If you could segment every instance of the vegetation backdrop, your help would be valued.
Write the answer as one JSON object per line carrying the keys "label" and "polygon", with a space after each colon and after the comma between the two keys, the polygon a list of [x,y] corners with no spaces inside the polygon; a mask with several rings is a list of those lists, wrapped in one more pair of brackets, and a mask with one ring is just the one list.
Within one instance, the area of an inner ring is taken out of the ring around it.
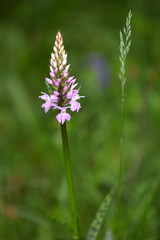
{"label": "vegetation backdrop", "polygon": [[[159,41],[160,37],[160,17],[159,13],[160,5],[158,1],[150,0],[124,0],[120,1],[102,0],[61,1],[51,0],[44,1],[32,0],[15,1],[11,0],[1,0],[0,5],[0,94],[0,199],[0,240],[54,240],[70,239],[70,235],[66,232],[56,223],[50,219],[46,215],[69,222],[69,214],[68,195],[64,170],[60,129],[54,113],[50,111],[45,115],[41,106],[42,100],[38,98],[41,91],[45,91],[45,77],[49,77],[49,67],[50,55],[57,31],[60,30],[63,36],[65,48],[68,53],[68,60],[71,64],[72,72],[81,86],[80,94],[86,96],[81,101],[82,107],[79,113],[73,113],[71,121],[67,124],[68,130],[74,179],[76,190],[77,203],[80,209],[79,214],[82,234],[85,235],[93,217],[103,199],[113,186],[117,185],[118,180],[120,145],[120,109],[121,89],[119,77],[119,32],[125,24],[125,19],[130,8],[133,14],[132,23],[132,45],[127,61],[127,80],[125,88],[125,124],[124,128],[125,144],[123,172],[122,217],[120,224],[120,239],[156,240],[160,239],[160,194],[159,190],[160,146],[160,49]],[[115,239],[114,233],[115,213],[117,202],[117,194],[115,193],[105,219],[99,239],[108,239],[109,234]]]}

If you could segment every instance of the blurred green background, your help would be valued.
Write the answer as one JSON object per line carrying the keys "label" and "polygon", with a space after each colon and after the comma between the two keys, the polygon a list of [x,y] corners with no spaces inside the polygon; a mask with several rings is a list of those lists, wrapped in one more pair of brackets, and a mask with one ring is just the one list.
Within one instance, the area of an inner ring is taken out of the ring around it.
{"label": "blurred green background", "polygon": [[[68,200],[68,195],[64,170],[60,129],[58,122],[55,118],[56,114],[50,111],[45,115],[41,106],[42,100],[38,98],[40,92],[46,90],[44,79],[49,75],[49,60],[57,31],[60,30],[63,36],[65,48],[68,53],[68,61],[72,67],[72,74],[76,76],[78,82],[81,86],[80,95],[86,95],[85,99],[81,99],[82,108],[79,113],[73,113],[72,118],[68,125],[68,130],[77,201],[79,208],[80,225],[84,236],[97,209],[102,200],[110,190],[118,181],[119,162],[120,110],[120,81],[118,77],[119,69],[119,32],[125,24],[125,19],[130,8],[133,14],[132,23],[132,45],[127,61],[127,82],[125,88],[125,154],[123,174],[122,215],[120,226],[120,239],[156,240],[160,239],[160,195],[159,188],[160,150],[160,43],[160,3],[155,0],[124,0],[120,1],[102,0],[61,1],[51,0],[26,0],[22,1],[0,0],[0,101],[1,105],[0,118],[0,240],[68,240],[72,237],[56,223],[49,220],[46,215],[68,222],[70,221]],[[117,193],[115,193],[99,237],[100,240],[118,239],[114,233],[115,215],[117,203]]]}

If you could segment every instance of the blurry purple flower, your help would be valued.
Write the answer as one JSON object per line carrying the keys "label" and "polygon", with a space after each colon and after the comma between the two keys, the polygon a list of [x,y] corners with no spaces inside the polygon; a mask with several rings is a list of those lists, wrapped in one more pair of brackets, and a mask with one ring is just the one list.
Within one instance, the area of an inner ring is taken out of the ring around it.
{"label": "blurry purple flower", "polygon": [[95,78],[96,84],[97,86],[97,82],[102,89],[106,88],[107,87],[110,81],[111,70],[110,68],[107,60],[106,57],[98,53],[93,53],[88,56],[87,57],[87,65],[93,69],[96,75],[96,80]]}
{"label": "blurry purple flower", "polygon": [[79,90],[73,88],[77,87],[77,83],[75,84],[76,79],[74,79],[74,76],[68,77],[69,73],[70,63],[68,66],[67,63],[67,55],[65,52],[63,44],[63,40],[62,36],[60,32],[58,32],[56,36],[55,45],[53,48],[54,52],[55,53],[51,53],[50,68],[50,74],[51,80],[50,78],[46,78],[45,80],[53,94],[49,95],[46,95],[48,94],[42,92],[42,96],[39,97],[44,100],[46,101],[41,106],[45,109],[45,113],[47,113],[51,107],[54,109],[58,109],[60,112],[56,117],[59,122],[59,123],[64,124],[65,120],[70,121],[71,117],[69,113],[65,112],[68,108],[72,111],[76,111],[78,112],[81,107],[80,102],[76,101],[85,96],[79,96]]}

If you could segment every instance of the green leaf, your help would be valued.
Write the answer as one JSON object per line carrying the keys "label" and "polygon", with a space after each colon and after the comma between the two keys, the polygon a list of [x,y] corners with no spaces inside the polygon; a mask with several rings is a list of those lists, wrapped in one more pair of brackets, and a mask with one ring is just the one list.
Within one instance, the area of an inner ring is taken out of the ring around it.
{"label": "green leaf", "polygon": [[92,222],[88,231],[87,235],[86,240],[96,240],[97,237],[99,232],[104,219],[108,208],[110,204],[112,198],[113,190],[114,190],[113,188],[109,195],[108,193],[107,195],[100,206],[100,207],[95,216],[95,217]]}
{"label": "green leaf", "polygon": [[53,222],[56,223],[62,227],[66,230],[71,233],[73,233],[73,228],[67,223],[55,218],[53,218],[45,213],[39,206],[38,209],[41,214],[41,216],[42,214],[44,218],[45,217],[52,225]]}
{"label": "green leaf", "polygon": [[58,224],[71,233],[73,233],[73,229],[69,224],[58,219],[52,219],[51,217],[51,220]]}
{"label": "green leaf", "polygon": [[77,210],[76,215],[79,216],[80,212],[85,208],[86,208],[88,204],[88,200],[82,204],[81,205]]}

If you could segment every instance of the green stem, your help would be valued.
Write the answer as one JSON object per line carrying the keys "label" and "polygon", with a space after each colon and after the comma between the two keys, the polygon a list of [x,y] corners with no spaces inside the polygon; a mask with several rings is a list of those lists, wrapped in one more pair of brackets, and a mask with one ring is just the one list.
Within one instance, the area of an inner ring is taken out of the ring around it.
{"label": "green stem", "polygon": [[122,87],[121,104],[121,124],[120,141],[120,161],[119,172],[118,189],[118,226],[119,224],[120,217],[121,211],[121,203],[122,187],[122,179],[123,173],[122,175],[123,171],[123,155],[124,139],[124,132],[123,134],[124,130],[123,131],[124,127],[124,86],[122,82]]}
{"label": "green stem", "polygon": [[71,165],[69,148],[67,132],[66,125],[66,123],[62,124],[60,124],[61,126],[61,131],[63,147],[64,161],[65,170],[66,174],[68,188],[70,204],[71,216],[73,229],[74,231],[74,239],[80,240],[80,232],[78,220],[77,213],[75,197],[74,187],[72,173]]}

